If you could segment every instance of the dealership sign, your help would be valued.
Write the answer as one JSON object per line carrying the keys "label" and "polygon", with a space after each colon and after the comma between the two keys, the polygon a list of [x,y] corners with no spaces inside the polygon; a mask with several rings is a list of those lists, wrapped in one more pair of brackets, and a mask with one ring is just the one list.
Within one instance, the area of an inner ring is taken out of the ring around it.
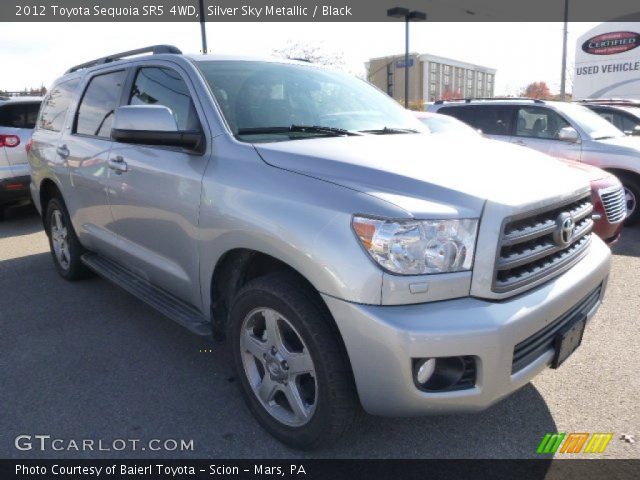
{"label": "dealership sign", "polygon": [[589,39],[582,44],[582,50],[587,53],[594,55],[609,55],[616,54],[628,51],[640,46],[640,34],[628,31],[620,31],[597,35]]}

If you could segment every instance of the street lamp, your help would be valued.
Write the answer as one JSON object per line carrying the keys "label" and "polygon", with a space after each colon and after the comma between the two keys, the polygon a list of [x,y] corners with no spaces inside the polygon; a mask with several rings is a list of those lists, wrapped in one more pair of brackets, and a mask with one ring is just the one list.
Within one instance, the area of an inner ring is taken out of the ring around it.
{"label": "street lamp", "polygon": [[207,55],[207,46],[206,29],[205,25],[206,17],[206,13],[204,7],[204,0],[199,0],[200,27],[201,29],[202,53]]}
{"label": "street lamp", "polygon": [[427,17],[426,13],[418,11],[410,11],[409,9],[400,7],[395,7],[387,10],[387,16],[395,18],[405,18],[405,99],[405,108],[408,108],[409,72],[409,21],[424,21]]}
{"label": "street lamp", "polygon": [[569,0],[565,0],[564,5],[564,15],[563,38],[562,62],[561,73],[561,100],[566,102],[566,74],[567,52],[568,21],[569,9]]}

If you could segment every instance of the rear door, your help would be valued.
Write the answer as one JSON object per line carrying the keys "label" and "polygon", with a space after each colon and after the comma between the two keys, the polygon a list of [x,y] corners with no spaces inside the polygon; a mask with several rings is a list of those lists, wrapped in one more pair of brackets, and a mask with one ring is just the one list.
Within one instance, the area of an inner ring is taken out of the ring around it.
{"label": "rear door", "polygon": [[28,158],[26,152],[25,146],[31,137],[37,118],[40,105],[40,101],[14,101],[0,106],[0,134],[5,135],[13,135],[19,137],[19,143],[14,147],[2,146],[2,164],[6,165],[13,176],[23,176],[28,175]]}
{"label": "rear door", "polygon": [[119,240],[112,230],[112,219],[108,196],[108,162],[111,145],[111,127],[115,110],[120,105],[123,88],[127,73],[126,69],[120,68],[112,70],[102,70],[88,77],[82,86],[83,93],[74,109],[75,114],[70,126],[62,135],[57,153],[68,165],[72,193],[65,198],[76,231],[85,245],[95,251],[111,256],[117,256],[119,251]]}
{"label": "rear door", "polygon": [[547,154],[557,158],[580,161],[581,155],[581,142],[572,143],[557,139],[560,128],[571,127],[570,123],[559,114],[550,108],[537,106],[518,106],[515,129],[513,140],[515,144],[531,148]]}
{"label": "rear door", "polygon": [[[119,260],[153,284],[196,306],[200,306],[198,234],[198,220],[203,176],[209,156],[177,147],[137,145],[114,142],[109,160],[122,167],[118,170],[109,170],[110,201],[113,218],[113,232],[123,240]],[[131,86],[127,88],[126,103],[132,105],[164,105],[172,111],[179,130],[198,130],[207,132],[204,113],[192,84],[185,72],[173,63],[154,61],[141,63],[132,75]]]}

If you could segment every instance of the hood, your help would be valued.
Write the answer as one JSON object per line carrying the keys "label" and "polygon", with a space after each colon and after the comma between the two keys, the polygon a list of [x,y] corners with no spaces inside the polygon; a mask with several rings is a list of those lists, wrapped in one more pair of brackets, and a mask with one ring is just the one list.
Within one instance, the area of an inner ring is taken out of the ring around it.
{"label": "hood", "polygon": [[566,195],[588,188],[589,176],[551,157],[529,149],[483,138],[460,138],[454,143],[450,137],[424,134],[395,134],[321,138],[269,143],[260,143],[253,145],[265,162],[273,166],[331,182],[390,202],[415,216],[428,215],[432,218],[476,217],[480,215],[486,200],[508,206],[523,206]]}
{"label": "hood", "polygon": [[628,136],[622,136],[620,137],[597,140],[598,143],[607,145],[618,151],[622,153],[640,155],[640,137]]}

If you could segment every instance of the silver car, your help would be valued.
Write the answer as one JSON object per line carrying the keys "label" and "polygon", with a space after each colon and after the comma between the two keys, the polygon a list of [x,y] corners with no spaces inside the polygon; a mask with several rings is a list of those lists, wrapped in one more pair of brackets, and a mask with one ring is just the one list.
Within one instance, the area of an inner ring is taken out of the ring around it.
{"label": "silver car", "polygon": [[29,168],[26,148],[30,139],[36,120],[41,101],[41,97],[0,97],[0,220],[4,217],[4,206],[30,200],[29,185]]}
{"label": "silver car", "polygon": [[[193,332],[228,340],[243,397],[260,424],[278,439],[298,448],[311,448],[336,439],[361,409],[376,415],[415,415],[482,410],[524,385],[548,366],[558,368],[579,345],[586,326],[603,299],[610,267],[610,250],[594,234],[588,177],[537,152],[479,138],[455,145],[445,138],[421,133],[424,127],[395,102],[362,80],[305,62],[207,55],[183,56],[175,47],[159,46],[110,56],[72,68],[53,85],[40,113],[30,154],[32,196],[43,217],[56,270],[67,280],[78,280],[96,271]],[[516,156],[521,168],[512,168]]]}
{"label": "silver car", "polygon": [[620,130],[597,114],[582,105],[562,102],[512,98],[514,99],[438,101],[428,107],[428,111],[451,115],[480,130],[491,138],[531,148],[559,158],[582,162],[598,167],[616,175],[624,184],[628,215],[626,223],[630,225],[640,222],[640,209],[637,204],[640,197],[640,137],[628,137]]}

